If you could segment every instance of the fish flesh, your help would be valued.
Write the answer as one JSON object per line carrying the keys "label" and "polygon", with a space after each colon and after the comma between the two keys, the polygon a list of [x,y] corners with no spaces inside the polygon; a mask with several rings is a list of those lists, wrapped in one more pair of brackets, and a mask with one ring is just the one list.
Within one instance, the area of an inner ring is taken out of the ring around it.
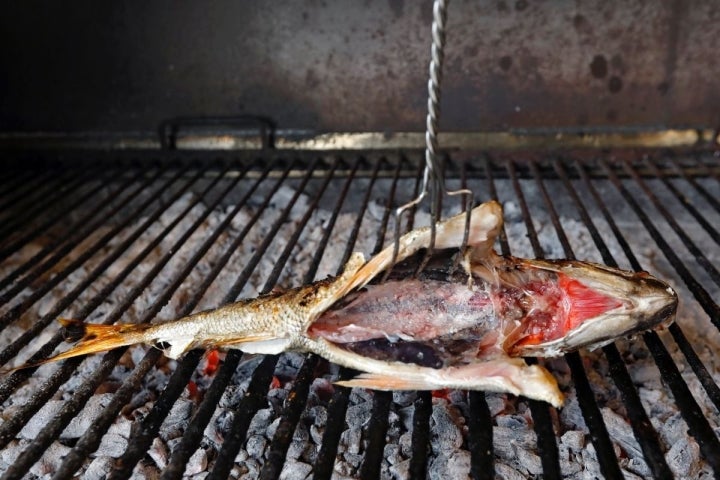
{"label": "fish flesh", "polygon": [[[432,259],[420,274],[412,268],[432,241],[429,227],[415,229],[400,237],[397,253],[393,244],[367,261],[361,253],[353,253],[340,275],[285,291],[244,300],[165,323],[98,325],[62,319],[68,338],[80,341],[71,349],[41,362],[48,362],[140,343],[153,345],[173,359],[194,348],[229,348],[257,354],[275,354],[289,350],[316,353],[327,360],[363,372],[352,379],[336,382],[341,385],[386,390],[468,389],[512,393],[562,406],[563,397],[553,376],[541,365],[527,363],[522,357],[553,357],[585,347],[597,348],[618,338],[672,323],[677,306],[677,294],[665,283],[644,272],[630,272],[594,263],[568,260],[534,260],[496,254],[493,246],[502,226],[502,207],[496,202],[487,202],[472,209],[466,250],[461,251],[466,225],[465,213],[437,223]],[[388,269],[391,273],[387,279],[379,280]]]}

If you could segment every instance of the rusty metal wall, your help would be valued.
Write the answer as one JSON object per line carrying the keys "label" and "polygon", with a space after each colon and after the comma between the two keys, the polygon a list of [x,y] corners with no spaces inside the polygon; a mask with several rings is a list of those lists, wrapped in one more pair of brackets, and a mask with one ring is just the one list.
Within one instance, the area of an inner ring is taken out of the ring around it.
{"label": "rusty metal wall", "polygon": [[[169,1],[48,3],[33,1],[5,4],[0,26],[2,73],[0,77],[0,131],[151,131],[165,118],[180,115],[262,114],[276,120],[278,127],[323,131],[421,131],[424,125],[431,3],[410,1],[296,0],[281,2],[230,1],[182,2]],[[441,130],[473,131],[544,127],[697,126],[714,128],[720,124],[720,65],[717,61],[716,42],[720,35],[720,14],[713,0],[626,1],[622,0],[561,1],[503,0],[484,1],[451,1]]]}

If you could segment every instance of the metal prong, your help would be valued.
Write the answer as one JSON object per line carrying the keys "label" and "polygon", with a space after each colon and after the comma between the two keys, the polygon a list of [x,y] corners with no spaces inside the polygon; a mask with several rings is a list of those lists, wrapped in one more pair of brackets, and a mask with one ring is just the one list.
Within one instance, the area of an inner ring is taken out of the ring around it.
{"label": "metal prong", "polygon": [[[469,189],[465,188],[454,191],[445,190],[444,176],[438,157],[439,148],[437,139],[438,125],[440,110],[440,85],[442,77],[442,68],[444,57],[445,31],[447,0],[435,0],[433,6],[431,58],[429,69],[428,94],[428,113],[426,119],[426,137],[425,168],[423,174],[422,189],[416,198],[398,208],[395,213],[396,218],[394,235],[393,266],[399,253],[400,225],[402,215],[410,209],[420,204],[429,192],[431,199],[431,221],[430,226],[431,232],[430,243],[425,256],[418,269],[418,273],[422,271],[433,252],[436,236],[436,225],[441,216],[439,205],[440,196],[444,194],[449,196],[462,195],[467,197],[464,207],[467,215],[461,251],[465,250],[468,241],[471,215],[470,211],[473,195]],[[383,282],[390,275],[390,269],[383,276]]]}

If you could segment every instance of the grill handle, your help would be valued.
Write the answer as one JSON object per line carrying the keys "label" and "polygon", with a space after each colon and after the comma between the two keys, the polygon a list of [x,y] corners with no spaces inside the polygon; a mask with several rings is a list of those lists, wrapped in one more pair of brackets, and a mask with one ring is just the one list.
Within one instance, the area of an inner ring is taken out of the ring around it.
{"label": "grill handle", "polygon": [[213,127],[224,128],[241,131],[245,135],[247,131],[257,130],[257,134],[260,136],[262,149],[273,149],[276,125],[271,119],[262,116],[252,115],[239,115],[235,116],[219,116],[177,117],[162,121],[158,128],[158,134],[162,150],[177,150],[177,141],[179,132],[183,129],[192,130]]}

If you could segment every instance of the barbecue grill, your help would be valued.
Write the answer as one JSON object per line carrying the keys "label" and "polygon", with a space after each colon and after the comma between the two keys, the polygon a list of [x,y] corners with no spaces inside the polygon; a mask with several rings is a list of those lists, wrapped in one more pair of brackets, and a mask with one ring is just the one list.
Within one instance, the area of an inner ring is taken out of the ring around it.
{"label": "barbecue grill", "polygon": [[[713,127],[716,90],[677,91],[693,75],[675,75],[673,100],[658,106],[638,81],[639,72],[592,55],[592,78],[635,93],[641,108],[614,98],[604,119],[585,114],[591,104],[561,104],[557,113],[545,114],[543,95],[554,95],[563,86],[512,84],[532,113],[524,126],[507,98],[488,105],[504,127],[542,127],[529,130],[487,131],[496,125],[473,117],[461,132],[462,114],[482,103],[482,88],[497,88],[495,72],[471,90],[449,69],[448,133],[440,134],[440,161],[448,188],[474,191],[474,203],[497,198],[504,206],[506,224],[497,249],[504,254],[544,258],[576,258],[652,273],[671,284],[681,298],[676,323],[666,329],[556,359],[540,359],[556,377],[568,400],[562,409],[511,395],[479,392],[380,392],[334,386],[333,382],[355,374],[315,356],[293,353],[255,357],[233,351],[217,355],[195,350],[176,361],[166,359],[158,348],[137,346],[3,374],[0,378],[0,470],[2,478],[382,478],[710,478],[720,476],[719,424],[720,278],[720,170]],[[378,117],[326,112],[346,91],[333,67],[316,68],[308,84],[318,88],[318,70],[329,86],[314,117],[313,91],[291,106],[281,101],[275,76],[244,93],[243,103],[263,115],[175,116],[182,111],[175,96],[163,112],[136,106],[163,89],[152,82],[139,92],[125,92],[129,107],[116,104],[115,120],[102,117],[99,131],[88,125],[106,94],[89,95],[77,113],[67,110],[58,86],[28,85],[4,106],[0,192],[0,363],[4,369],[37,361],[66,346],[57,317],[104,323],[167,320],[207,308],[336,274],[354,250],[370,255],[393,241],[394,209],[416,197],[422,186],[424,158],[422,133],[403,133],[420,110],[410,101],[391,118],[387,105],[372,100]],[[488,19],[513,15],[519,27],[553,22],[553,6],[531,6],[521,1],[477,12],[490,39],[499,34]],[[392,39],[396,34],[383,16],[390,7],[401,35],[431,21],[418,7],[391,2],[366,14]],[[582,35],[598,17],[599,39],[613,44],[607,10],[568,13],[567,18]],[[253,55],[274,49],[256,15],[238,16],[249,29]],[[299,35],[317,48],[326,41],[342,53],[342,27]],[[331,23],[339,7],[297,4],[308,8],[303,21]],[[246,64],[231,71],[257,81],[268,66],[251,54]],[[421,204],[402,218],[402,231],[430,222],[430,213]],[[467,33],[468,4],[451,5],[450,28]],[[530,67],[522,50],[501,57],[501,71]],[[692,73],[706,68],[676,55],[665,76],[680,65]],[[46,88],[51,111],[44,118],[32,94]],[[684,12],[691,26],[718,30],[694,12]],[[440,207],[443,216],[458,212],[461,203],[447,196]],[[361,39],[371,48],[384,40],[352,31],[349,42]],[[450,32],[450,65],[473,41],[465,38],[454,51]],[[672,25],[676,50],[695,46]],[[153,114],[164,115],[156,134],[144,125]],[[287,12],[271,12],[281,25],[295,18]],[[650,46],[661,34],[656,26],[645,32]],[[183,15],[169,14],[171,25],[186,24]],[[126,42],[137,41],[122,28],[114,33]],[[585,89],[579,79],[567,86],[574,94]],[[425,73],[412,71],[402,77],[410,83]],[[388,75],[386,89],[404,92]],[[18,8],[18,23],[29,21],[23,6]],[[63,62],[44,56],[51,71]],[[127,28],[135,35],[150,18]],[[462,91],[469,94],[469,107],[457,101]],[[659,123],[668,128],[643,129],[636,125]],[[124,80],[139,74],[132,61]],[[465,75],[476,80],[477,68],[469,65]],[[280,55],[279,64],[294,65],[294,59]],[[227,40],[232,30],[221,26],[219,36]],[[71,26],[76,18],[58,12]],[[419,66],[424,70],[427,42]]]}

